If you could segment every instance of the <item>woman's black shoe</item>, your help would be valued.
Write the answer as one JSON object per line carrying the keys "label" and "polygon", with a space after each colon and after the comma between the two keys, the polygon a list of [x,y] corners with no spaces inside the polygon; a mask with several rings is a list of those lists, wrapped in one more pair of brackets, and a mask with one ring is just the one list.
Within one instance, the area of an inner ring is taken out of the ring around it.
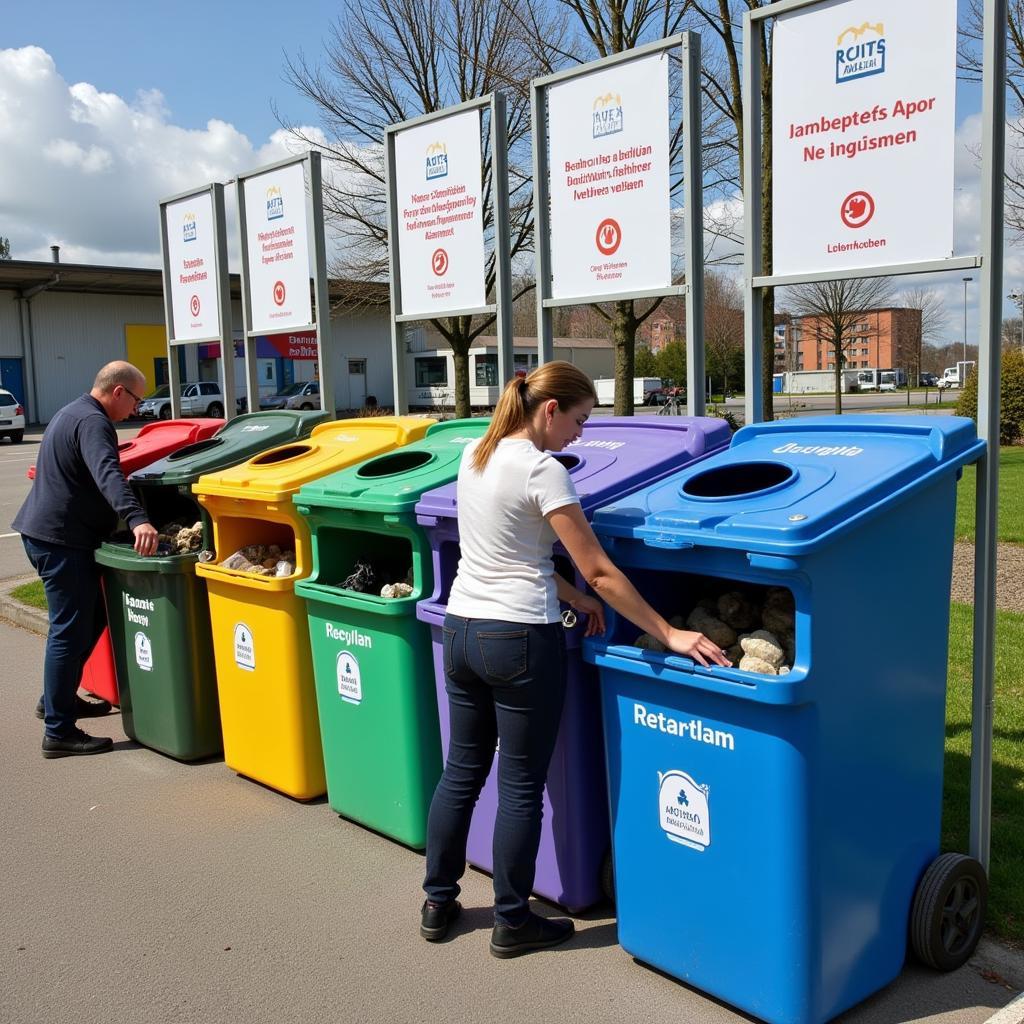
{"label": "woman's black shoe", "polygon": [[[112,705],[104,699],[88,700],[76,695],[75,700],[75,715],[76,719],[106,716],[112,711]],[[35,714],[38,719],[45,719],[45,712],[43,702],[41,699],[36,705]]]}
{"label": "woman's black shoe", "polygon": [[421,913],[420,935],[428,941],[437,942],[445,938],[450,925],[459,915],[461,911],[461,905],[456,899],[441,905],[433,905],[428,901],[424,901]]}
{"label": "woman's black shoe", "polygon": [[515,928],[501,924],[495,924],[490,944],[490,951],[496,958],[512,958],[532,951],[556,946],[568,940],[574,933],[574,925],[571,920],[544,918],[532,913],[522,926]]}
{"label": "woman's black shoe", "polygon": [[44,758],[50,759],[71,756],[95,754],[111,750],[113,745],[113,740],[108,737],[93,737],[76,728],[72,733],[65,737],[57,738],[44,736],[42,743],[42,753]]}

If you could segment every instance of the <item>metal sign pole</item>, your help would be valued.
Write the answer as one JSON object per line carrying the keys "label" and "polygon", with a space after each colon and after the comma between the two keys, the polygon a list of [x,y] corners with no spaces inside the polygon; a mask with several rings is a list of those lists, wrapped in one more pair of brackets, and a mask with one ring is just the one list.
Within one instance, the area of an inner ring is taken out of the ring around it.
{"label": "metal sign pole", "polygon": [[495,289],[498,383],[501,388],[514,374],[513,334],[512,327],[512,299],[508,178],[507,105],[504,93],[496,92],[492,95],[490,111],[491,123],[492,182],[495,264]]}
{"label": "metal sign pole", "polygon": [[533,140],[533,202],[535,269],[535,287],[538,363],[543,364],[553,359],[553,340],[551,310],[546,304],[551,295],[551,271],[548,169],[547,87],[539,85],[536,80],[531,83],[531,109]]}
{"label": "metal sign pole", "polygon": [[163,292],[167,341],[168,367],[168,383],[172,418],[178,419],[181,414],[181,402],[180,398],[181,384],[176,350],[173,344],[174,332],[174,320],[171,284],[170,258],[167,234],[166,206],[168,201],[159,203],[161,256],[163,275]]}
{"label": "metal sign pole", "polygon": [[686,32],[682,44],[683,94],[685,263],[687,288],[686,306],[687,414],[691,416],[704,416],[706,409],[705,378],[703,221],[703,187],[701,161],[701,106],[700,99],[701,41],[698,33]]}
{"label": "metal sign pole", "polygon": [[763,366],[763,309],[760,288],[755,287],[753,280],[763,274],[762,255],[762,205],[761,196],[762,114],[761,95],[762,77],[761,52],[754,40],[752,12],[748,10],[743,15],[743,99],[744,165],[742,169],[744,208],[744,317],[745,376],[744,421],[747,425],[763,421],[764,409],[762,386]]}
{"label": "metal sign pole", "polygon": [[994,710],[994,680],[999,443],[1000,439],[1001,293],[1003,263],[1003,209],[1005,144],[1006,0],[989,0],[984,7],[984,24],[981,252],[978,375],[978,433],[987,443],[986,453],[978,463],[976,479],[976,532],[974,578],[974,620],[970,831],[970,854],[989,871],[991,835],[992,745]]}
{"label": "metal sign pole", "polygon": [[398,262],[398,205],[396,196],[395,151],[395,132],[388,128],[385,134],[386,217],[388,228],[388,250],[390,305],[390,326],[392,357],[392,375],[394,398],[394,407],[396,414],[406,414],[409,408],[406,376],[405,347],[402,343],[403,329],[398,319],[402,312],[401,283]]}
{"label": "metal sign pole", "polygon": [[336,415],[335,386],[332,358],[333,350],[326,263],[326,252],[323,205],[321,153],[311,150],[306,157],[309,185],[307,197],[307,217],[313,233],[314,262],[313,269],[317,358],[321,409],[329,413],[332,418]]}
{"label": "metal sign pole", "polygon": [[213,199],[215,234],[215,266],[221,342],[220,340],[222,380],[221,384],[225,419],[229,420],[236,415],[236,406],[231,297],[227,250],[224,186],[216,182],[213,186]]}
{"label": "metal sign pole", "polygon": [[[258,370],[255,354],[255,339],[250,335],[252,321],[250,274],[247,237],[248,237],[245,198],[245,179],[240,175],[236,181],[236,189],[241,258],[241,299],[243,326],[243,348],[247,403],[246,408],[249,413],[259,411],[259,393]],[[234,345],[232,339],[231,352],[232,362],[234,358]]]}

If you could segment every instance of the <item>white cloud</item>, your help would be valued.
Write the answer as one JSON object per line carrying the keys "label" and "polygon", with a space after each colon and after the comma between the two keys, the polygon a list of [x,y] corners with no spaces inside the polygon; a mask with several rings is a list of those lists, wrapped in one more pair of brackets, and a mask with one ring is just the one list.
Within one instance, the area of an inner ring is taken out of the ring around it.
{"label": "white cloud", "polygon": [[[210,120],[203,130],[189,130],[173,124],[162,94],[156,90],[140,91],[132,100],[100,91],[89,83],[68,84],[61,76],[51,56],[39,46],[0,50],[0,234],[10,237],[14,258],[49,259],[49,245],[61,244],[63,261],[159,267],[158,200],[213,181],[226,182],[237,174],[286,157],[300,149],[282,129],[257,145],[225,120]],[[237,268],[237,231],[229,222],[232,268]],[[234,221],[234,191],[229,187],[226,197],[230,223]],[[317,129],[303,128],[305,134],[322,139]]]}

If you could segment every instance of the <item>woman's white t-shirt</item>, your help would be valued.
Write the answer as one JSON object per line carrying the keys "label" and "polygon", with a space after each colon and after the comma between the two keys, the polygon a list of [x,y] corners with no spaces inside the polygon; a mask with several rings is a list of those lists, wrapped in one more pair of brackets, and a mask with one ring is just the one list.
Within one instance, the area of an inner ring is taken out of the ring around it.
{"label": "woman's white t-shirt", "polygon": [[538,450],[528,439],[501,439],[482,473],[471,467],[473,453],[479,441],[467,444],[458,474],[457,493],[461,556],[448,604],[448,611],[460,617],[530,623],[557,623],[560,613],[553,573],[552,548],[557,536],[544,517],[557,509],[580,501],[567,469],[549,454]]}

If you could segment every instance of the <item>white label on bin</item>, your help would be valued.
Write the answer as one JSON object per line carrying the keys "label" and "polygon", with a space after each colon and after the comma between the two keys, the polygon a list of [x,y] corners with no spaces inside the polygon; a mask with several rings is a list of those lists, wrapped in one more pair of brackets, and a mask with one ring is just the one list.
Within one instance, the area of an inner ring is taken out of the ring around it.
{"label": "white label on bin", "polygon": [[234,629],[234,656],[236,664],[239,668],[250,671],[255,670],[255,656],[253,635],[249,627],[243,623],[237,623]]}
{"label": "white label on bin", "polygon": [[140,631],[135,633],[134,639],[135,655],[136,662],[140,669],[147,672],[152,670],[153,664],[151,643],[147,635]]}
{"label": "white label on bin", "polygon": [[337,657],[337,678],[338,692],[344,701],[358,705],[362,699],[360,668],[356,657],[350,651],[341,651]]}
{"label": "white label on bin", "polygon": [[659,774],[659,806],[660,826],[670,840],[700,851],[711,844],[711,835],[708,800],[709,786],[696,783],[688,774],[678,770],[673,770]]}

